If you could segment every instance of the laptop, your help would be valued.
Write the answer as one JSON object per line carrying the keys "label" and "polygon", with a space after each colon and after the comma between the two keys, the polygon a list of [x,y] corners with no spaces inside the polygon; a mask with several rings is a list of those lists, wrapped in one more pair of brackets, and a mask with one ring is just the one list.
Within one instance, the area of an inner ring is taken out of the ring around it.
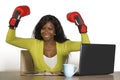
{"label": "laptop", "polygon": [[78,75],[82,75],[80,76],[85,75],[98,75],[109,74],[114,72],[114,67],[115,51],[115,44],[82,44],[81,47],[80,56],[79,67],[79,71],[75,74]]}

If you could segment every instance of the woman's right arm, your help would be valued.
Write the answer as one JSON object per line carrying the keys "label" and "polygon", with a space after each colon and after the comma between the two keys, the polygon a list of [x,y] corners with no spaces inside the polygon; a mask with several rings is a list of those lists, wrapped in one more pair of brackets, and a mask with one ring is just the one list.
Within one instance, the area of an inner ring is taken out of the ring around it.
{"label": "woman's right arm", "polygon": [[22,48],[26,49],[30,49],[32,44],[34,43],[35,39],[29,38],[22,38],[16,37],[16,30],[14,29],[9,29],[6,37],[6,42],[12,45]]}
{"label": "woman's right arm", "polygon": [[22,17],[26,16],[30,14],[30,11],[29,6],[23,5],[22,6],[18,6],[15,8],[11,18],[9,22],[9,28],[6,38],[6,42],[15,46],[22,48],[29,49],[33,43],[35,39],[33,40],[34,39],[22,38],[16,37],[15,32],[16,30],[14,29],[16,29],[21,18]]}

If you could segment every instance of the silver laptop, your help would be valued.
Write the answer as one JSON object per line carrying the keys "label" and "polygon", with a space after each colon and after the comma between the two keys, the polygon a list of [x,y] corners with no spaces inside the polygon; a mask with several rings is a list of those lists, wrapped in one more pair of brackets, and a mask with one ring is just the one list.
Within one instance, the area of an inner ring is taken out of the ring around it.
{"label": "silver laptop", "polygon": [[109,74],[114,72],[114,67],[115,51],[115,44],[82,44],[80,59],[79,68],[79,72],[75,74],[78,75],[98,75]]}

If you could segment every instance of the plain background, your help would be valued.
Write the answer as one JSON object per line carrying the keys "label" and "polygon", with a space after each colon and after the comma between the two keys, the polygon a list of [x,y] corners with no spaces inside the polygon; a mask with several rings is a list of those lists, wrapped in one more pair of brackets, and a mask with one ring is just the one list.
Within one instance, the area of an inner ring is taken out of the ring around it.
{"label": "plain background", "polygon": [[[69,22],[66,18],[66,14],[73,11],[77,11],[80,13],[84,20],[88,28],[88,33],[91,43],[110,44],[116,44],[115,66],[115,71],[120,71],[120,62],[119,64],[120,58],[120,40],[119,36],[120,32],[119,26],[120,28],[120,9],[119,0],[0,0],[0,71],[4,71],[19,70],[20,66],[20,50],[23,48],[20,48],[10,45],[5,42],[6,36],[8,29],[8,25],[9,19],[10,19],[14,9],[18,6],[21,5],[27,5],[30,7],[31,13],[29,16],[26,16],[21,19],[21,21],[18,26],[16,34],[18,37],[29,38],[32,36],[32,32],[35,26],[42,16],[49,14],[55,15],[60,21],[62,25],[64,30],[67,37],[68,38],[75,41],[79,41],[81,38],[77,28],[74,24]],[[74,60],[78,57],[77,52],[76,52],[74,56],[71,58],[75,58],[72,60]]]}

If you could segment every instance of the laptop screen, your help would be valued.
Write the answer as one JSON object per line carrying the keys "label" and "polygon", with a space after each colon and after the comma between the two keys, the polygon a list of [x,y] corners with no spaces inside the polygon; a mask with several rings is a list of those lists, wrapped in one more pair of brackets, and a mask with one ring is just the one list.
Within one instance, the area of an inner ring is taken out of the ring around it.
{"label": "laptop screen", "polygon": [[91,75],[102,74],[106,74],[113,73],[114,69],[114,65],[115,49],[115,45],[113,44],[82,44],[81,49],[80,61],[78,62],[80,62],[79,65],[79,74],[82,75]]}

